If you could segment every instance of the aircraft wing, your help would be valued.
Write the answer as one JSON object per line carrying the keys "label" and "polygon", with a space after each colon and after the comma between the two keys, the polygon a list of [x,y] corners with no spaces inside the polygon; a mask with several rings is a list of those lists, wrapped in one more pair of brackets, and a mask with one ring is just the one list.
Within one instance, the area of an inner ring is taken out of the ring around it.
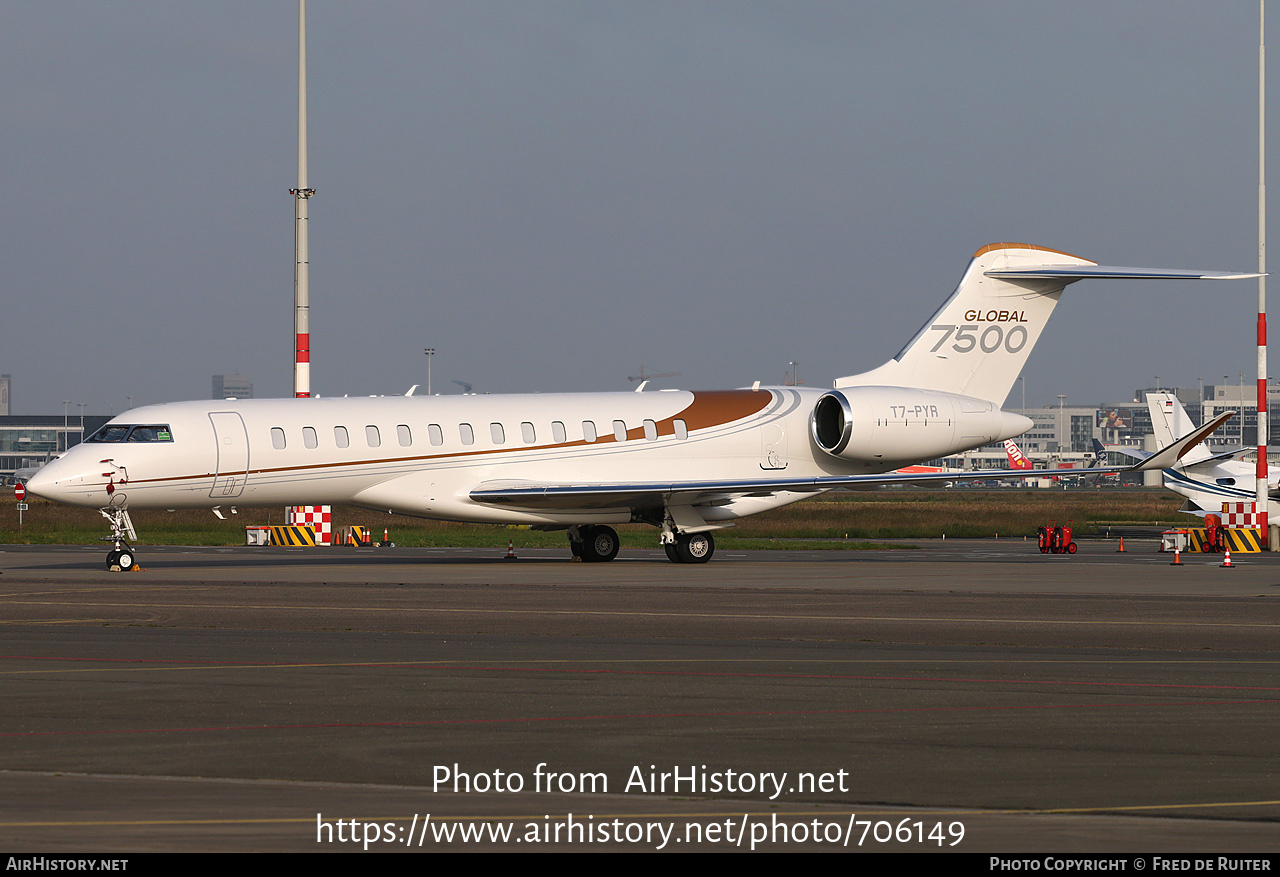
{"label": "aircraft wing", "polygon": [[1234,459],[1242,455],[1255,452],[1256,448],[1243,447],[1232,450],[1218,453],[1198,461],[1195,465],[1201,465],[1207,463],[1223,462]]}
{"label": "aircraft wing", "polygon": [[[475,502],[527,509],[659,508],[665,505],[698,505],[748,497],[765,497],[784,492],[817,493],[842,489],[864,489],[889,485],[1062,476],[1063,470],[1033,469],[990,469],[958,472],[905,473],[895,472],[872,475],[827,476],[803,478],[769,478],[711,481],[605,483],[537,483],[525,481],[494,481],[480,484],[468,494]],[[1090,468],[1087,473],[1095,475],[1167,468],[1190,449],[1201,442],[1235,412],[1229,412],[1216,418],[1190,434],[1132,466]]]}
{"label": "aircraft wing", "polygon": [[1121,454],[1135,460],[1139,461],[1147,459],[1152,455],[1151,453],[1137,448],[1126,446],[1112,446],[1105,449],[1109,452],[1113,452]]}

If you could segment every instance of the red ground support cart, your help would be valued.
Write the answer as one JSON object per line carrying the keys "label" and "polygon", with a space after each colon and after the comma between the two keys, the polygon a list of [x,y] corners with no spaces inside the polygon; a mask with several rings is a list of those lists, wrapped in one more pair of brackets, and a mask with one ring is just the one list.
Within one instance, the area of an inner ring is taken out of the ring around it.
{"label": "red ground support cart", "polygon": [[1214,514],[1206,514],[1204,519],[1206,534],[1202,547],[1202,552],[1208,553],[1212,552],[1221,553],[1225,550],[1225,534],[1220,515]]}
{"label": "red ground support cart", "polygon": [[1072,554],[1076,553],[1078,546],[1072,539],[1073,522],[1069,522],[1064,526],[1057,526],[1051,520],[1047,526],[1038,527],[1038,540],[1041,553],[1047,553],[1060,554],[1065,553]]}

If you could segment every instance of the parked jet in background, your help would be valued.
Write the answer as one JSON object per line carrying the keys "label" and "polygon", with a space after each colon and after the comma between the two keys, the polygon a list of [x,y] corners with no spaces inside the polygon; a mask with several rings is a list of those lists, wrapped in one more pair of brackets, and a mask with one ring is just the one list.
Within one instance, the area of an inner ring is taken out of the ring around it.
{"label": "parked jet in background", "polygon": [[[116,543],[107,565],[132,566],[128,509],[339,504],[444,520],[529,524],[542,529],[567,529],[572,553],[587,561],[611,560],[619,550],[614,524],[640,522],[654,525],[671,560],[693,564],[711,558],[713,533],[740,518],[827,491],[923,481],[1025,477],[1035,470],[894,474],[900,467],[1012,438],[1031,427],[1029,418],[1000,410],[1066,285],[1084,278],[1198,279],[1254,276],[1104,267],[1072,255],[1025,244],[995,244],[979,249],[955,291],[892,360],[869,372],[837,379],[832,390],[786,386],[721,391],[352,398],[185,402],[141,407],[120,416],[33,476],[28,490],[45,498],[100,509],[111,522]],[[1161,469],[1214,428],[1216,421],[1138,466]]]}
{"label": "parked jet in background", "polygon": [[[1173,465],[1163,470],[1163,483],[1165,487],[1187,498],[1188,502],[1179,510],[1193,514],[1218,513],[1223,502],[1252,502],[1256,500],[1256,465],[1237,458],[1256,449],[1240,448],[1226,453],[1212,454],[1206,447],[1199,446],[1191,449]],[[1162,444],[1171,436],[1194,427],[1184,407],[1173,393],[1151,393],[1146,396],[1157,444]],[[1278,499],[1277,483],[1280,478],[1280,469],[1269,467],[1267,482],[1271,498]]]}

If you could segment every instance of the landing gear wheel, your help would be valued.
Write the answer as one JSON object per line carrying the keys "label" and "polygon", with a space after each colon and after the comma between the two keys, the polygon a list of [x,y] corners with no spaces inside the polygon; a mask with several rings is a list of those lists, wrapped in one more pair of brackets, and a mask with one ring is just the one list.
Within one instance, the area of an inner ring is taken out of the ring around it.
{"label": "landing gear wheel", "polygon": [[676,543],[672,542],[670,543],[664,543],[663,546],[667,557],[671,562],[676,563],[681,562],[679,557]]}
{"label": "landing gear wheel", "polygon": [[569,542],[572,556],[578,559],[582,559],[583,555],[583,543],[579,540],[570,537]]}
{"label": "landing gear wheel", "polygon": [[704,563],[710,560],[714,552],[714,538],[708,533],[696,533],[694,534],[681,534],[676,537],[675,552],[677,562],[686,563]]}
{"label": "landing gear wheel", "polygon": [[106,560],[106,568],[109,570],[118,567],[120,571],[127,571],[131,570],[135,562],[134,557],[131,550],[126,548],[115,548],[108,553]]}
{"label": "landing gear wheel", "polygon": [[620,541],[616,531],[606,526],[589,526],[580,529],[581,538],[580,549],[582,559],[587,562],[605,562],[613,560],[618,553],[620,546]]}

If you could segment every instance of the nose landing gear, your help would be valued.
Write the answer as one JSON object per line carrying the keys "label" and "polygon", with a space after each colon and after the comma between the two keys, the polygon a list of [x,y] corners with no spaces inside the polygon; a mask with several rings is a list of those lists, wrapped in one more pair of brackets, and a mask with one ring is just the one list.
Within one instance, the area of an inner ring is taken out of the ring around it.
{"label": "nose landing gear", "polygon": [[128,513],[124,508],[108,507],[99,511],[110,523],[112,530],[112,536],[102,537],[102,541],[114,543],[106,558],[106,566],[109,571],[130,571],[136,566],[136,559],[133,551],[129,544],[129,540],[136,540],[137,536]]}

